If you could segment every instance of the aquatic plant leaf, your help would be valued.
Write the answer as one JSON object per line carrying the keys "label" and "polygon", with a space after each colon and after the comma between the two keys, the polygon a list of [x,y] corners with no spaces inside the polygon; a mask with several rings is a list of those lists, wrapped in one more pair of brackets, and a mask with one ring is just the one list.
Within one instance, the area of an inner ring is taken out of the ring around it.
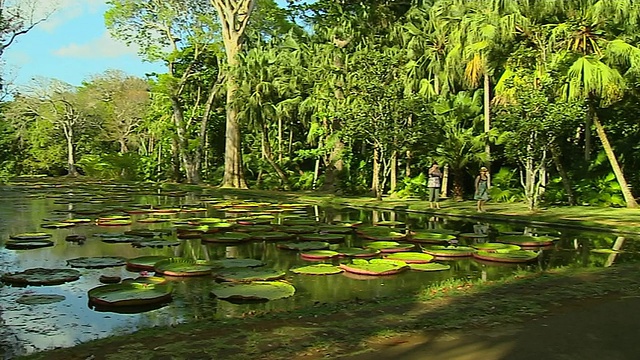
{"label": "aquatic plant leaf", "polygon": [[139,270],[154,270],[154,266],[157,262],[168,259],[168,256],[142,256],[140,257],[132,258],[127,260],[126,264],[127,268]]}
{"label": "aquatic plant leaf", "polygon": [[441,246],[436,245],[425,248],[423,248],[423,252],[437,257],[465,257],[472,256],[476,249],[471,247],[461,246]]}
{"label": "aquatic plant leaf", "polygon": [[415,231],[411,231],[408,238],[409,241],[425,243],[446,243],[452,240],[456,239],[456,236],[449,234],[439,233],[435,232]]}
{"label": "aquatic plant leaf", "polygon": [[370,240],[387,241],[398,240],[406,238],[406,234],[393,231],[393,230],[386,227],[374,227],[360,227],[356,228],[356,233],[362,237]]}
{"label": "aquatic plant leaf", "polygon": [[285,276],[285,272],[279,271],[274,269],[260,268],[230,268],[232,269],[223,270],[216,273],[215,276],[217,280],[229,282],[240,282],[263,281],[268,281],[281,279]]}
{"label": "aquatic plant leaf", "polygon": [[528,250],[515,250],[508,252],[500,253],[484,251],[478,251],[473,254],[474,258],[487,261],[503,262],[514,263],[522,263],[534,260],[539,256],[539,252],[532,251]]}
{"label": "aquatic plant leaf", "polygon": [[230,259],[214,260],[209,262],[210,265],[216,268],[233,268],[254,267],[258,267],[263,266],[266,264],[260,260],[254,259],[244,259],[228,258]]}
{"label": "aquatic plant leaf", "polygon": [[512,244],[522,246],[530,246],[528,247],[537,246],[545,246],[552,245],[556,241],[560,239],[556,237],[546,236],[515,235],[502,235],[497,237],[496,241],[498,242]]}
{"label": "aquatic plant leaf", "polygon": [[50,223],[44,223],[40,225],[42,228],[51,229],[65,228],[74,227],[75,225],[74,223],[62,222],[54,222]]}
{"label": "aquatic plant leaf", "polygon": [[280,225],[279,230],[283,232],[295,234],[311,234],[318,231],[316,226],[308,225],[294,225],[292,226],[281,226]]}
{"label": "aquatic plant leaf", "polygon": [[44,240],[7,240],[4,245],[5,248],[11,250],[21,250],[34,249],[52,246],[54,245],[54,241],[42,239]]}
{"label": "aquatic plant leaf", "polygon": [[288,233],[272,231],[273,232],[254,232],[250,233],[252,239],[259,240],[287,240],[296,237],[292,234],[288,234]]}
{"label": "aquatic plant leaf", "polygon": [[298,236],[300,240],[309,241],[321,241],[331,243],[336,243],[341,242],[345,240],[345,236],[340,234],[320,233],[315,234],[301,234]]}
{"label": "aquatic plant leaf", "polygon": [[156,240],[150,239],[152,240],[146,240],[137,242],[133,242],[132,245],[134,247],[142,247],[161,248],[165,246],[171,247],[172,246],[176,246],[181,245],[179,241],[164,240],[158,239],[160,240]]}
{"label": "aquatic plant leaf", "polygon": [[150,281],[144,278],[128,279],[121,283],[99,286],[88,291],[88,295],[90,303],[101,306],[141,306],[169,301],[171,299],[172,287],[170,283],[164,282],[156,282]]}
{"label": "aquatic plant leaf", "polygon": [[392,260],[398,260],[406,262],[407,264],[422,263],[427,263],[433,260],[434,256],[425,253],[413,252],[400,252],[396,253],[393,253],[385,256],[385,259]]}
{"label": "aquatic plant leaf", "polygon": [[193,276],[203,276],[210,275],[213,269],[212,265],[205,261],[194,260],[190,259],[174,257],[159,261],[154,266],[154,270],[159,273],[164,275],[180,277]]}
{"label": "aquatic plant leaf", "polygon": [[19,298],[15,300],[17,303],[29,305],[43,305],[55,303],[63,301],[67,298],[63,295],[49,294],[29,294],[27,295],[23,295]]}
{"label": "aquatic plant leaf", "polygon": [[306,250],[314,250],[327,249],[331,245],[327,242],[313,241],[308,242],[286,243],[282,244],[278,244],[277,247],[282,249],[297,250],[305,251]]}
{"label": "aquatic plant leaf", "polygon": [[247,241],[251,239],[251,235],[247,233],[239,232],[225,232],[221,233],[209,234],[205,234],[200,238],[204,242],[221,242],[226,243]]}
{"label": "aquatic plant leaf", "polygon": [[476,249],[491,252],[508,252],[521,249],[520,246],[511,244],[499,243],[481,243],[477,244],[474,244],[470,246]]}
{"label": "aquatic plant leaf", "polygon": [[352,257],[371,257],[380,254],[380,251],[376,249],[367,249],[351,247],[344,247],[335,249],[335,251],[340,253],[341,256]]}
{"label": "aquatic plant leaf", "polygon": [[335,257],[340,255],[338,252],[330,250],[310,250],[312,251],[307,251],[303,252],[300,254],[302,258],[309,259],[327,259]]}
{"label": "aquatic plant leaf", "polygon": [[357,274],[364,275],[381,276],[395,274],[407,269],[408,265],[402,261],[382,259],[373,259],[369,260],[359,259],[353,259],[351,264],[340,264],[339,267],[345,271]]}
{"label": "aquatic plant leaf", "polygon": [[437,271],[448,270],[452,267],[449,265],[437,263],[425,263],[423,264],[409,264],[411,270],[422,271]]}
{"label": "aquatic plant leaf", "polygon": [[15,240],[41,240],[50,238],[52,235],[48,233],[39,232],[35,232],[33,233],[23,233],[12,235],[11,234],[9,238]]}
{"label": "aquatic plant leaf", "polygon": [[610,249],[611,248],[603,248],[601,249],[591,249],[590,252],[601,254],[616,254],[623,253],[623,251]]}
{"label": "aquatic plant leaf", "polygon": [[9,284],[22,285],[55,285],[74,281],[79,279],[81,275],[80,272],[74,269],[57,269],[37,268],[33,268],[19,272],[3,274],[1,278],[2,281]]}
{"label": "aquatic plant leaf", "polygon": [[318,264],[290,269],[294,273],[298,274],[315,275],[326,275],[337,274],[343,272],[343,270],[336,266],[328,264]]}
{"label": "aquatic plant leaf", "polygon": [[126,264],[127,259],[122,257],[111,257],[108,256],[104,257],[81,257],[67,260],[67,264],[72,267],[83,268],[102,268],[122,266]]}
{"label": "aquatic plant leaf", "polygon": [[274,300],[289,297],[294,295],[295,289],[292,285],[279,281],[271,281],[267,282],[257,281],[256,282],[244,283],[234,283],[217,285],[211,290],[211,294],[216,297],[221,299],[236,300]]}
{"label": "aquatic plant leaf", "polygon": [[416,247],[414,244],[406,243],[399,243],[391,241],[375,241],[365,245],[366,248],[369,248],[379,250],[382,252],[391,253],[399,252],[408,251]]}

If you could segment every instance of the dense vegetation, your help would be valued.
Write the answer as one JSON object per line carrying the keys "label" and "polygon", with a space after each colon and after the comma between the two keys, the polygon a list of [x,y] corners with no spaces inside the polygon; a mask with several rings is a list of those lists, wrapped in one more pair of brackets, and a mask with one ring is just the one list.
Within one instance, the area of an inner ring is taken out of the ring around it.
{"label": "dense vegetation", "polygon": [[[468,197],[479,165],[492,169],[493,198],[500,201],[527,201],[532,209],[541,202],[636,207],[632,189],[640,188],[639,124],[635,116],[638,108],[640,63],[639,35],[640,4],[631,0],[360,0],[289,1],[284,9],[272,0],[110,0],[105,19],[113,37],[138,45],[144,59],[166,63],[166,72],[140,79],[113,70],[95,76],[76,87],[54,79],[41,79],[4,100],[0,125],[0,177],[30,174],[69,175],[83,174],[98,178],[221,184],[226,186],[277,189],[320,189],[341,192],[422,196],[426,189],[425,171],[434,159],[443,164],[450,182],[449,195],[459,199]],[[2,17],[0,36],[7,38],[10,23]]]}

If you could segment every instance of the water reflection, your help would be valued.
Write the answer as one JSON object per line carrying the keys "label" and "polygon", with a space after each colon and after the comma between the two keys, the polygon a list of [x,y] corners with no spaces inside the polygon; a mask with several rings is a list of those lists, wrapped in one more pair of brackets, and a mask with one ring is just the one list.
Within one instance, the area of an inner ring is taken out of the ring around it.
{"label": "water reflection", "polygon": [[[452,266],[449,270],[434,272],[409,271],[389,277],[364,277],[345,273],[326,276],[298,275],[288,272],[285,280],[297,288],[294,297],[267,302],[235,304],[211,297],[210,292],[215,283],[213,278],[169,278],[174,286],[173,301],[156,308],[102,312],[109,309],[93,309],[87,305],[87,291],[100,284],[100,275],[134,278],[140,275],[123,267],[100,269],[77,269],[83,274],[78,281],[57,286],[43,287],[3,287],[0,296],[0,324],[13,354],[22,354],[55,347],[65,347],[89,340],[155,326],[165,326],[195,320],[213,321],[230,317],[241,317],[264,311],[286,311],[317,304],[409,294],[450,279],[468,279],[497,280],[516,271],[538,271],[561,266],[603,266],[639,260],[637,241],[600,233],[588,233],[515,226],[511,224],[469,222],[460,219],[399,212],[352,209],[339,209],[310,206],[302,211],[294,210],[274,213],[276,224],[286,217],[306,217],[327,223],[350,222],[377,223],[383,221],[402,221],[399,231],[420,230],[450,230],[484,236],[459,238],[460,245],[494,241],[497,234],[529,234],[558,233],[561,239],[546,249],[536,262],[524,265],[483,262],[469,258],[437,260]],[[47,188],[34,194],[23,188],[0,188],[0,200],[7,205],[0,208],[0,272],[13,272],[35,267],[57,268],[67,266],[66,261],[71,258],[98,256],[121,256],[129,258],[148,255],[174,256],[208,260],[231,258],[247,258],[261,260],[269,267],[282,271],[311,263],[299,257],[297,252],[278,249],[276,241],[262,241],[239,244],[202,243],[199,239],[180,240],[180,246],[159,248],[135,248],[127,243],[107,244],[94,235],[98,233],[118,234],[131,229],[168,229],[171,225],[167,223],[140,224],[134,221],[129,227],[99,227],[93,224],[81,225],[72,228],[50,230],[55,247],[30,250],[8,250],[3,247],[8,235],[39,230],[43,219],[59,220],[80,217],[96,218],[96,214],[120,214],[122,209],[139,204],[151,207],[199,204],[208,199],[206,195],[170,196],[164,191],[149,190],[144,196],[126,187],[113,186],[97,197],[90,189],[73,191]],[[27,293],[64,295],[66,299],[59,303],[44,305],[27,305],[16,303],[16,299]],[[214,217],[220,218],[246,216],[242,213],[229,213],[210,206],[206,212],[154,216],[167,218]],[[365,241],[354,234],[348,234],[343,245],[351,247],[364,245]],[[595,248],[624,249],[623,253],[597,254],[590,251]],[[64,240],[70,234],[84,235],[88,239],[82,244]],[[346,260],[335,259],[324,262],[336,264]],[[132,215],[135,221],[147,215]]]}

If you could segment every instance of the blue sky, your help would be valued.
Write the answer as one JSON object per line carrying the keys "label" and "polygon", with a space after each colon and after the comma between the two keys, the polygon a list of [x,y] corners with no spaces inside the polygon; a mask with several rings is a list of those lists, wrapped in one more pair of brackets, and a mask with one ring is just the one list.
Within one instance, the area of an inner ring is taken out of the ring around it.
{"label": "blue sky", "polygon": [[3,58],[6,80],[20,86],[28,85],[32,78],[42,77],[58,79],[79,86],[83,80],[89,79],[91,75],[101,74],[108,69],[119,69],[133,75],[143,76],[147,73],[155,71],[166,71],[162,63],[152,63],[144,62],[138,57],[136,48],[127,46],[123,43],[110,38],[104,25],[103,14],[107,8],[106,0],[35,0],[39,2],[38,11],[45,12],[55,5],[57,9],[51,17],[26,34],[19,37],[6,51]]}

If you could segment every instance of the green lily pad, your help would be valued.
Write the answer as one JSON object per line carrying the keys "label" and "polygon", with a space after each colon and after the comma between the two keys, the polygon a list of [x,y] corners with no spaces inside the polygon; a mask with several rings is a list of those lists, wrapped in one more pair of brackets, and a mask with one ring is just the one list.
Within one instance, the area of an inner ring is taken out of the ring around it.
{"label": "green lily pad", "polygon": [[393,231],[391,229],[384,227],[360,227],[356,229],[356,233],[362,237],[366,239],[381,241],[390,241],[403,239],[407,236],[405,234]]}
{"label": "green lily pad", "polygon": [[213,266],[209,262],[202,260],[194,260],[174,257],[159,261],[154,266],[154,270],[158,273],[170,276],[182,277],[199,276],[206,276],[212,274]]}
{"label": "green lily pad", "polygon": [[623,251],[610,249],[611,248],[604,248],[602,249],[591,249],[590,252],[601,254],[618,254],[623,253]]}
{"label": "green lily pad", "polygon": [[241,283],[221,284],[216,286],[211,290],[211,294],[217,298],[231,300],[273,300],[290,297],[294,295],[295,289],[292,285],[279,281],[271,281],[267,282],[257,281],[256,282],[246,283]]}
{"label": "green lily pad", "polygon": [[87,218],[73,218],[69,219],[66,219],[61,222],[67,223],[78,224],[82,224],[91,223],[92,221],[91,219]]}
{"label": "green lily pad", "polygon": [[472,256],[476,251],[473,247],[459,246],[440,246],[436,245],[423,249],[423,252],[437,257],[465,257]]}
{"label": "green lily pad", "polygon": [[361,259],[353,259],[351,264],[340,264],[339,267],[347,272],[363,275],[376,276],[382,276],[396,274],[409,268],[405,262],[401,261],[382,259],[373,259],[369,260]]}
{"label": "green lily pad", "polygon": [[132,224],[132,221],[130,220],[111,220],[109,221],[101,221],[97,222],[97,225],[100,226],[127,226]]}
{"label": "green lily pad", "polygon": [[397,227],[401,226],[405,226],[405,223],[398,221],[380,221],[375,224],[377,226]]}
{"label": "green lily pad", "polygon": [[328,275],[337,274],[343,272],[343,270],[336,266],[328,264],[317,264],[313,265],[289,269],[294,273],[298,274],[313,275]]}
{"label": "green lily pad", "polygon": [[401,252],[397,253],[390,254],[385,256],[385,259],[392,260],[396,260],[403,261],[408,264],[428,263],[434,259],[434,256],[425,253],[413,252]]}
{"label": "green lily pad", "polygon": [[21,250],[34,249],[53,246],[54,242],[50,240],[42,239],[44,240],[7,240],[4,245],[5,248],[11,250]]}
{"label": "green lily pad", "polygon": [[159,231],[150,230],[144,229],[132,229],[134,230],[129,230],[124,232],[124,235],[141,237],[146,238],[151,238],[163,235],[163,232]]}
{"label": "green lily pad", "polygon": [[288,243],[282,244],[278,244],[277,247],[282,249],[297,250],[303,251],[306,250],[314,250],[327,249],[331,245],[327,242],[311,241],[309,242]]}
{"label": "green lily pad", "polygon": [[284,277],[286,273],[273,269],[257,268],[232,268],[218,272],[215,276],[218,281],[234,282],[268,281],[277,280]]}
{"label": "green lily pad", "polygon": [[484,251],[478,251],[473,254],[474,258],[487,261],[503,262],[512,263],[523,263],[528,262],[534,260],[539,256],[538,252],[527,250],[515,250],[509,252],[499,253]]}
{"label": "green lily pad", "polygon": [[210,265],[216,268],[233,268],[254,267],[260,267],[265,265],[265,263],[259,260],[255,259],[242,259],[228,258],[230,259],[214,260],[209,262]]}
{"label": "green lily pad", "polygon": [[127,259],[120,257],[81,257],[67,260],[67,264],[72,267],[83,268],[102,268],[122,266],[126,264]]}
{"label": "green lily pad", "polygon": [[256,232],[250,233],[252,239],[259,240],[287,240],[292,238],[295,237],[294,235],[282,232],[279,232],[273,231],[271,232]]}
{"label": "green lily pad", "polygon": [[288,226],[316,226],[320,223],[312,219],[284,219],[282,222],[283,225]]}
{"label": "green lily pad", "polygon": [[54,222],[52,223],[46,223],[39,225],[43,228],[50,229],[64,228],[67,228],[75,226],[75,224],[74,223],[60,222]]}
{"label": "green lily pad", "polygon": [[242,217],[233,219],[236,223],[236,224],[245,226],[246,225],[269,225],[276,218],[272,216],[268,217],[260,217],[262,218],[254,217]]}
{"label": "green lily pad", "polygon": [[481,243],[479,244],[473,244],[472,247],[476,249],[491,252],[508,252],[522,249],[518,245],[499,243]]}
{"label": "green lily pad", "polygon": [[251,239],[251,235],[247,233],[237,232],[225,232],[223,233],[209,234],[205,234],[200,238],[204,242],[211,242],[218,243],[216,242],[225,243],[231,243],[247,241]]}
{"label": "green lily pad", "polygon": [[133,236],[121,235],[117,235],[119,236],[109,237],[102,237],[101,241],[107,243],[130,243],[143,241],[142,237]]}
{"label": "green lily pad", "polygon": [[239,225],[234,229],[237,231],[250,233],[255,232],[261,233],[265,232],[269,232],[273,230],[273,226],[269,225]]}
{"label": "green lily pad", "polygon": [[283,232],[295,234],[311,234],[317,232],[317,228],[316,226],[306,225],[295,225],[293,226],[283,226],[279,227],[279,230]]}
{"label": "green lily pad", "polygon": [[20,234],[10,235],[10,239],[17,240],[41,240],[50,238],[52,235],[47,233],[37,232],[33,233],[22,233]]}
{"label": "green lily pad", "polygon": [[452,267],[449,265],[437,263],[425,263],[423,264],[409,264],[411,270],[422,271],[437,271],[448,270]]}
{"label": "green lily pad", "polygon": [[488,237],[488,234],[476,233],[460,233],[459,236],[461,237],[473,239],[484,238]]}
{"label": "green lily pad", "polygon": [[305,251],[300,254],[301,258],[309,260],[315,260],[328,259],[339,256],[341,254],[337,252],[332,250],[311,250],[309,251]]}
{"label": "green lily pad", "polygon": [[18,303],[28,305],[42,305],[51,304],[63,301],[67,298],[63,295],[49,294],[30,294],[28,295],[23,295],[15,301]]}
{"label": "green lily pad", "polygon": [[531,247],[536,246],[546,246],[551,245],[559,239],[555,237],[545,236],[516,235],[501,235],[495,240],[498,242],[512,244],[522,246],[527,246]]}
{"label": "green lily pad", "polygon": [[165,246],[169,247],[176,246],[180,246],[180,241],[164,240],[160,239],[156,240],[151,239],[149,240],[145,240],[131,243],[132,246],[138,248],[148,247],[153,248],[162,248]]}
{"label": "green lily pad", "polygon": [[187,220],[188,224],[193,225],[207,225],[214,224],[222,222],[224,222],[224,220],[220,218],[192,218],[194,219],[189,219]]}
{"label": "green lily pad", "polygon": [[33,268],[21,272],[2,274],[1,280],[7,284],[22,285],[56,285],[74,281],[80,278],[80,272],[74,269],[57,269]]}
{"label": "green lily pad", "polygon": [[339,248],[334,251],[338,252],[341,256],[352,257],[371,257],[376,256],[381,253],[380,250],[368,248],[366,249],[360,248],[348,247],[346,248]]}
{"label": "green lily pad", "polygon": [[414,231],[410,233],[408,240],[414,242],[427,243],[431,243],[438,244],[447,243],[452,240],[456,239],[456,236],[449,234],[440,233],[434,232]]}
{"label": "green lily pad", "polygon": [[318,227],[318,231],[322,234],[349,234],[353,232],[353,227],[348,226],[332,225],[322,225]]}
{"label": "green lily pad", "polygon": [[396,252],[409,251],[414,248],[415,248],[415,244],[404,243],[404,244],[392,241],[375,241],[365,245],[366,248],[369,248],[379,250],[384,253],[391,253]]}
{"label": "green lily pad", "polygon": [[298,236],[300,240],[311,241],[321,241],[331,243],[337,243],[341,242],[345,240],[345,236],[339,234],[319,233],[314,234],[301,234]]}
{"label": "green lily pad", "polygon": [[168,222],[171,220],[164,218],[158,218],[148,217],[150,218],[145,218],[137,220],[137,222],[142,223],[161,223]]}
{"label": "green lily pad", "polygon": [[149,271],[154,270],[154,266],[157,262],[168,259],[168,256],[142,256],[134,258],[127,260],[126,265],[127,269],[141,270],[145,270]]}
{"label": "green lily pad", "polygon": [[133,306],[141,306],[165,302],[171,300],[172,286],[161,278],[153,278],[126,279],[122,283],[99,286],[88,291],[89,302],[93,305],[114,307]]}

